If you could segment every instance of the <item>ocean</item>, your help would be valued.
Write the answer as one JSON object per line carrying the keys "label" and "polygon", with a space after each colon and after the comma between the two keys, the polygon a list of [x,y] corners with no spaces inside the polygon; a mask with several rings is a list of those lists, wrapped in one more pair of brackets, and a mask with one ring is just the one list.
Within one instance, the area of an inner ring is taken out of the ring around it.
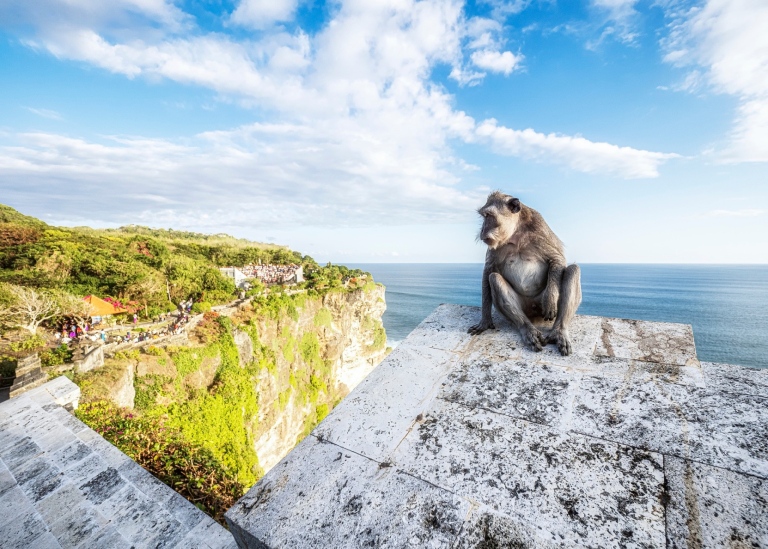
{"label": "ocean", "polygon": [[[577,314],[692,324],[699,360],[768,368],[768,265],[666,265],[644,264],[581,264],[583,300]],[[397,345],[440,303],[453,303],[479,306],[482,264],[354,264],[350,265],[372,273],[376,281],[386,285],[387,310],[383,319],[390,347]]]}

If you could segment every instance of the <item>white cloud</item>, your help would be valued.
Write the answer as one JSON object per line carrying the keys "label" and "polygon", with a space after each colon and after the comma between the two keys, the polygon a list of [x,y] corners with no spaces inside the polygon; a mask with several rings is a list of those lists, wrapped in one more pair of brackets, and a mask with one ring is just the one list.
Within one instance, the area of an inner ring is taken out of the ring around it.
{"label": "white cloud", "polygon": [[487,50],[472,52],[471,58],[472,62],[479,68],[508,75],[519,66],[523,59],[523,55],[515,55],[508,51],[502,52]]}
{"label": "white cloud", "polygon": [[23,107],[28,111],[41,117],[59,121],[63,119],[61,115],[57,112],[53,110],[47,109],[28,107]]}
{"label": "white cloud", "polygon": [[[173,29],[188,23],[169,3],[148,0],[144,13],[156,24],[123,32],[120,22],[88,26],[76,18],[42,23],[34,35],[25,37],[28,43],[64,59],[80,61],[131,78],[164,79],[209,89],[258,109],[261,122],[178,140],[164,140],[115,136],[98,141],[47,134],[4,135],[0,157],[0,177],[9,196],[32,193],[85,207],[153,225],[194,226],[227,223],[290,227],[296,223],[332,226],[455,221],[476,207],[486,189],[468,189],[459,177],[473,168],[455,154],[453,142],[487,142],[500,152],[538,161],[560,163],[579,171],[628,177],[656,177],[659,163],[676,156],[645,151],[574,137],[515,130],[486,121],[481,124],[454,106],[455,98],[430,80],[435,65],[447,65],[468,83],[479,83],[487,70],[510,74],[523,58],[502,49],[500,24],[482,17],[466,21],[461,0],[343,1],[327,25],[315,34],[289,33],[277,25],[246,41],[217,33],[178,33]],[[108,15],[117,22],[122,17],[117,13]],[[481,70],[466,68],[470,61]]]}
{"label": "white cloud", "polygon": [[242,0],[231,16],[231,21],[236,24],[251,27],[257,29],[266,29],[278,22],[286,22],[292,19],[298,4],[298,0]]}
{"label": "white cloud", "polygon": [[617,146],[612,144],[590,141],[582,137],[540,133],[531,129],[515,130],[498,125],[496,120],[490,119],[482,122],[477,128],[477,134],[491,143],[493,147],[501,153],[537,160],[554,161],[565,165],[580,172],[605,174],[628,179],[657,177],[659,165],[668,160],[679,157],[675,154],[662,153]]}
{"label": "white cloud", "polygon": [[[762,0],[708,0],[700,7],[679,10],[674,3],[666,9],[671,20],[669,36],[662,42],[666,52],[664,60],[680,67],[699,67],[710,87],[717,92],[736,96],[739,102],[729,143],[721,153],[721,158],[726,161],[768,161],[768,48],[768,4]],[[700,72],[694,68],[685,79],[699,84],[702,77]],[[679,89],[689,90],[701,88],[684,83]]]}

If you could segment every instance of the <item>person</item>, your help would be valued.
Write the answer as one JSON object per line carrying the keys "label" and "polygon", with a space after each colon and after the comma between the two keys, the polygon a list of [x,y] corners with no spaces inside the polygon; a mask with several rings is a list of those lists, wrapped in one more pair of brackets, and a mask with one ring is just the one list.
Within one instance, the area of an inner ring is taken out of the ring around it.
{"label": "person", "polygon": [[133,324],[136,325],[138,321],[138,317],[136,313],[134,313],[133,316]]}
{"label": "person", "polygon": [[102,342],[106,343],[106,334],[105,330],[102,329],[100,333],[100,337],[102,341]]}

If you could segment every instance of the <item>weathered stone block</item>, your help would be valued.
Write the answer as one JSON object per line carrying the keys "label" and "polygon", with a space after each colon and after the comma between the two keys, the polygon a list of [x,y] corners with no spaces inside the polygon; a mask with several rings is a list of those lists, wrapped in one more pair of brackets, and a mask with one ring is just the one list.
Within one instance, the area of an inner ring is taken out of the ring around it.
{"label": "weathered stone block", "polygon": [[667,505],[667,546],[671,549],[738,547],[764,547],[768,545],[768,481],[691,461],[665,456],[665,473],[669,489],[669,501]]}
{"label": "weathered stone block", "polygon": [[[339,548],[372,546],[381,547],[448,547],[459,532],[463,519],[470,507],[470,502],[415,478],[329,443],[321,443],[309,436],[284,460],[267,474],[256,489],[252,490],[227,513],[227,519],[238,545],[249,548],[276,547],[308,548],[325,547]],[[291,509],[291,521],[281,521],[279,517]]]}
{"label": "weathered stone block", "polygon": [[621,531],[632,531],[634,543],[651,547],[664,545],[664,510],[661,501],[664,481],[662,457],[658,454],[575,434],[569,434],[540,425],[446,402],[438,404],[405,439],[394,456],[394,465],[414,476],[459,495],[481,503],[507,516],[520,517],[527,523],[547,532],[547,542],[601,546],[612,546],[611,540],[621,539]]}

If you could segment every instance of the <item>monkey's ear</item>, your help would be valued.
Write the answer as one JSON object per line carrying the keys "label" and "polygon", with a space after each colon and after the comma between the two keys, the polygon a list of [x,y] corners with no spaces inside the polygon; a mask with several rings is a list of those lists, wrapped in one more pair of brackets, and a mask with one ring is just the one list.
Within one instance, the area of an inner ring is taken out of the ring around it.
{"label": "monkey's ear", "polygon": [[517,198],[513,198],[509,200],[507,204],[512,213],[518,213],[521,209],[521,204],[519,199]]}

